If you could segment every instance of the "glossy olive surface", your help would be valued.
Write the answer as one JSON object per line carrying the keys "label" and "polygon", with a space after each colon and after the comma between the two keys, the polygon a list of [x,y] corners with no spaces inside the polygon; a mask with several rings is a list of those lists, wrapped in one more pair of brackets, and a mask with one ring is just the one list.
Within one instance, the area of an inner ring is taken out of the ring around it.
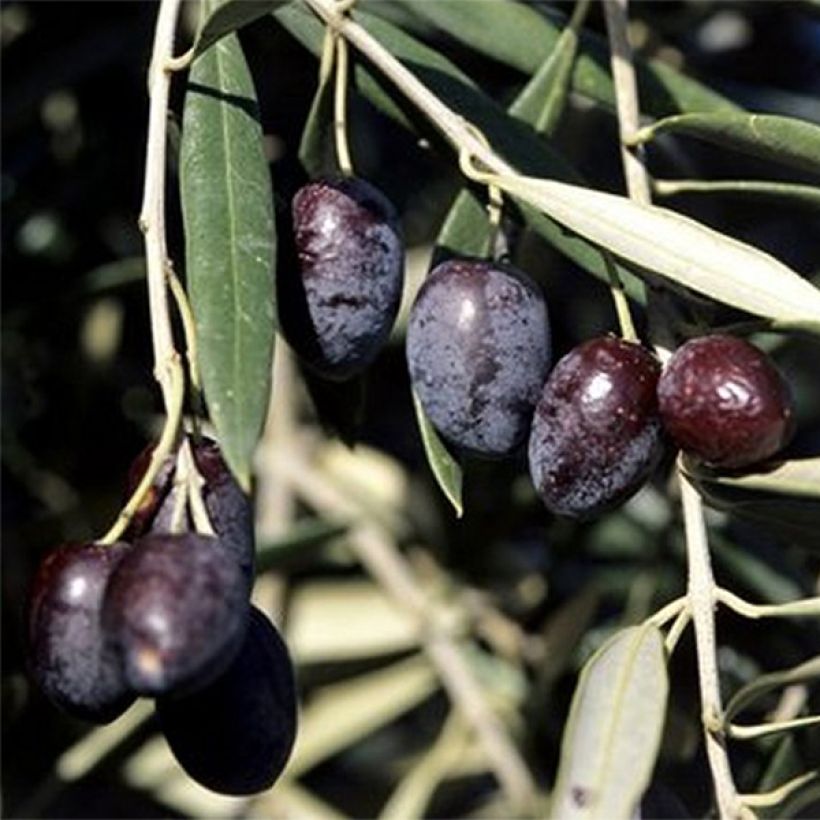
{"label": "glossy olive surface", "polygon": [[639,489],[659,460],[663,450],[660,419],[657,411],[656,388],[661,367],[655,357],[641,346],[612,337],[601,337],[585,342],[568,353],[557,363],[546,383],[536,409],[529,444],[530,473],[537,491],[548,508],[556,514],[581,518],[593,517],[622,502]]}
{"label": "glossy olive surface", "polygon": [[128,552],[131,546],[120,542],[108,546],[92,543],[66,543],[49,552],[40,564],[31,588],[28,610],[28,663],[33,678],[48,697],[72,716],[96,723],[107,723],[119,716],[134,700],[134,695],[126,683],[116,654],[106,640],[100,617],[103,595],[112,572]]}
{"label": "glossy olive surface", "polygon": [[546,304],[536,285],[525,274],[509,266],[477,260],[448,260],[431,271],[418,293],[409,318],[406,346],[407,361],[412,384],[430,421],[449,442],[469,452],[486,457],[502,457],[511,454],[526,438],[533,409],[550,366],[550,334]]}
{"label": "glossy olive surface", "polygon": [[789,387],[769,357],[745,340],[725,335],[715,334],[690,340],[678,348],[667,364],[658,384],[659,405],[664,427],[681,449],[713,467],[732,469],[743,468],[771,457],[787,444],[794,432],[794,404]]}
{"label": "glossy olive surface", "polygon": [[272,786],[286,765],[295,741],[297,722],[297,707],[293,670],[287,648],[276,629],[262,612],[253,607],[245,639],[238,654],[226,671],[206,687],[186,697],[157,699],[157,707],[161,727],[170,747],[180,764],[191,777],[205,787],[224,794],[243,795],[261,791]]}
{"label": "glossy olive surface", "polygon": [[177,535],[147,535],[138,541],[112,574],[103,602],[103,625],[120,654],[126,679],[135,691],[145,696],[194,689],[205,685],[227,666],[238,649],[247,624],[249,602],[246,582],[234,558],[212,537],[188,533]]}
{"label": "glossy olive surface", "polygon": [[305,185],[293,196],[292,209],[295,243],[299,266],[298,277],[286,276],[280,298],[280,321],[291,344],[305,363],[321,376],[334,380],[344,380],[363,371],[374,359],[388,338],[399,307],[404,275],[404,247],[397,214],[389,200],[371,184],[359,178],[324,178]]}

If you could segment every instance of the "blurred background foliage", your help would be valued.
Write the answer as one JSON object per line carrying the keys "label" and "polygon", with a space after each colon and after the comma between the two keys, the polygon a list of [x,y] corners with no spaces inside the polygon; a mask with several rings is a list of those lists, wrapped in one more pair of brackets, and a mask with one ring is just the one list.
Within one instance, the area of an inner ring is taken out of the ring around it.
{"label": "blurred background foliage", "polygon": [[[141,197],[147,106],[145,76],[157,6],[141,2],[5,2],[0,9],[2,45],[2,358],[3,810],[7,816],[88,817],[218,816],[249,811],[258,816],[375,816],[409,771],[433,816],[493,815],[498,794],[485,762],[451,719],[439,744],[432,775],[417,764],[443,731],[448,701],[421,653],[414,623],[362,572],[346,545],[347,522],[298,501],[278,527],[260,533],[262,587],[294,651],[305,715],[295,777],[252,805],[219,798],[191,785],[170,760],[147,712],[103,735],[62,716],[27,683],[22,649],[24,592],[35,565],[48,548],[65,539],[92,539],[106,529],[118,509],[127,465],[157,429],[159,397],[153,382],[141,237],[136,222]],[[468,463],[465,472],[465,517],[456,521],[429,473],[415,425],[404,358],[401,319],[391,343],[370,372],[359,418],[352,428],[349,395],[319,396],[325,423],[335,418],[356,449],[323,438],[314,403],[298,378],[293,402],[302,428],[313,435],[314,469],[341,482],[382,516],[387,512],[400,522],[393,532],[429,592],[468,616],[474,670],[519,741],[531,769],[546,789],[554,776],[560,739],[579,666],[615,627],[639,621],[685,588],[686,572],[678,508],[665,463],[652,483],[619,511],[583,525],[550,517],[533,494],[524,463]],[[820,7],[814,2],[676,2],[635,2],[630,9],[638,52],[667,62],[748,109],[820,120]],[[408,245],[408,303],[425,272],[439,226],[462,182],[452,156],[430,150],[359,97],[351,101],[352,146],[359,173],[382,187],[400,209]],[[729,496],[709,516],[718,582],[758,602],[778,602],[818,592],[820,520],[815,509],[774,506],[758,520],[737,515]],[[316,59],[269,16],[245,28],[240,36],[256,82],[280,213],[305,175],[296,154],[316,83]],[[701,816],[709,809],[709,777],[699,733],[697,679],[691,631],[671,661],[672,690],[665,740],[646,810],[648,816]],[[772,253],[808,278],[820,278],[820,233],[812,210],[731,196],[677,196],[673,207]],[[608,291],[524,230],[514,244],[514,260],[542,283],[551,305],[555,354],[616,326]],[[817,622],[749,622],[720,613],[721,670],[728,693],[767,670],[793,665],[820,652]],[[575,96],[553,144],[599,189],[623,190],[614,118]],[[804,180],[776,165],[690,140],[669,138],[650,151],[650,168],[660,177]],[[392,20],[450,58],[494,99],[509,105],[528,77],[477,53],[397,3],[364,0],[361,5]],[[788,456],[820,453],[820,392],[816,340],[767,334],[754,340],[771,351],[795,388],[800,424]],[[820,760],[819,733],[806,731],[787,738],[733,744],[732,759],[742,792],[777,783]],[[172,255],[181,259],[180,219],[174,194],[168,218]],[[594,3],[586,28],[603,33],[602,11]],[[176,83],[171,106],[179,116],[183,83]],[[817,690],[804,692],[813,713],[820,710]],[[778,705],[774,696],[759,707],[758,718]],[[185,23],[189,37],[195,18],[188,7]]]}

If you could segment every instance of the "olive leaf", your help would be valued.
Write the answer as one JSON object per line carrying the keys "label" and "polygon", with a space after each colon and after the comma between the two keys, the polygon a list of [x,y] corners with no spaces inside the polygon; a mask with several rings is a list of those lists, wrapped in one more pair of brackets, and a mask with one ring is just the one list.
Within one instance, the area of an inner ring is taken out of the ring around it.
{"label": "olive leaf", "polygon": [[445,446],[426,414],[416,393],[413,390],[413,403],[419,428],[428,462],[440,487],[454,508],[456,516],[460,518],[463,514],[462,489],[462,482],[463,476],[461,467]]}
{"label": "olive leaf", "polygon": [[820,656],[790,668],[769,673],[760,676],[738,690],[730,700],[725,708],[724,721],[727,723],[743,710],[758,699],[773,690],[787,686],[819,679],[820,675]]}
{"label": "olive leaf", "polygon": [[638,203],[624,197],[549,180],[512,176],[492,178],[507,192],[544,212],[568,228],[640,267],[735,308],[770,319],[803,323],[820,334],[820,291],[772,256],[711,229],[694,220],[667,209]]}
{"label": "olive leaf", "polygon": [[820,499],[820,456],[773,463],[769,470],[758,472],[749,472],[742,475],[729,476],[709,469],[695,460],[688,458],[683,459],[683,469],[698,485],[711,484],[735,489]]}
{"label": "olive leaf", "polygon": [[646,624],[619,631],[594,654],[583,668],[573,698],[563,738],[556,784],[551,800],[550,817],[572,820],[576,818],[605,818],[609,820],[632,817],[640,799],[649,784],[661,740],[669,685],[662,636],[656,627]]}
{"label": "olive leaf", "polygon": [[254,87],[236,35],[228,35],[194,61],[189,78],[184,107],[180,173],[181,197],[185,235],[187,279],[194,313],[205,398],[228,465],[246,492],[250,488],[251,460],[265,417],[269,398],[274,334],[274,275],[276,238],[273,217],[273,197],[268,165],[264,155]]}
{"label": "olive leaf", "polygon": [[[514,0],[498,0],[470,3],[469,13],[465,13],[465,0],[401,0],[402,6],[435,25],[469,48],[530,75],[534,74],[553,51],[566,24],[566,17],[559,11]],[[655,116],[665,116],[684,111],[739,111],[739,107],[710,89],[661,62],[635,59],[642,108]],[[605,37],[589,32],[581,32],[579,50],[572,76],[572,90],[613,112],[615,108],[615,91],[609,68],[609,48]]]}
{"label": "olive leaf", "polygon": [[647,142],[664,133],[678,133],[696,137],[722,147],[741,151],[767,159],[787,164],[820,175],[820,126],[809,122],[786,116],[724,112],[720,113],[691,113],[668,117],[642,129],[635,134],[633,141],[639,143]]}
{"label": "olive leaf", "polygon": [[820,188],[813,186],[801,184],[752,180],[727,180],[713,181],[691,180],[667,180],[653,179],[652,184],[653,191],[659,196],[673,196],[683,194],[720,194],[741,197],[748,199],[757,199],[782,202],[786,204],[805,207],[816,210],[820,209]]}
{"label": "olive leaf", "polygon": [[193,46],[193,56],[199,56],[223,37],[268,14],[288,0],[222,0],[222,2],[210,2],[210,9],[203,16]]}

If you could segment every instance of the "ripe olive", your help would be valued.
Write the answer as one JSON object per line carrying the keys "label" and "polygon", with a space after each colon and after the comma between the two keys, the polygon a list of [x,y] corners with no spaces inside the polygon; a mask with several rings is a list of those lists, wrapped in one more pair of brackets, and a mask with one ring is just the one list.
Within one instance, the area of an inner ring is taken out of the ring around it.
{"label": "ripe olive", "polygon": [[488,457],[502,457],[512,454],[527,436],[533,408],[550,366],[550,335],[546,304],[536,285],[522,272],[510,266],[478,260],[448,260],[435,267],[421,287],[412,308],[407,329],[406,353],[411,381],[425,411],[434,426],[451,443],[471,453]]}
{"label": "ripe olive", "polygon": [[677,349],[666,365],[658,386],[659,405],[664,427],[681,449],[713,467],[732,469],[742,468],[771,457],[787,444],[794,432],[794,405],[789,387],[769,357],[747,341],[727,335],[715,334],[690,340]]}
{"label": "ripe olive", "polygon": [[535,412],[529,444],[529,461],[532,480],[545,505],[556,514],[581,518],[593,517],[622,502],[638,490],[657,463],[662,453],[661,425],[657,410],[656,389],[660,366],[656,358],[642,346],[613,337],[600,337],[583,343],[564,356],[550,374]]}

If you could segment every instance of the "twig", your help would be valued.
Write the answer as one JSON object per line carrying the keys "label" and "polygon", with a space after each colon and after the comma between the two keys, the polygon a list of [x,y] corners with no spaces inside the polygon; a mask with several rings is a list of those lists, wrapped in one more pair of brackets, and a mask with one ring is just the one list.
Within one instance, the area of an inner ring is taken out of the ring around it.
{"label": "twig", "polygon": [[[503,726],[487,704],[485,696],[452,632],[450,611],[434,602],[423,592],[410,565],[383,529],[372,523],[364,523],[349,534],[349,542],[362,563],[374,578],[403,606],[412,612],[419,621],[424,646],[454,704],[462,713],[476,734],[501,785],[511,802],[520,810],[533,806],[535,788],[530,772]],[[276,456],[278,472],[312,506],[346,518],[360,517],[361,510],[335,485],[307,466],[298,454],[282,449]]]}
{"label": "twig", "polygon": [[177,356],[173,342],[167,295],[166,268],[168,261],[165,225],[166,139],[167,115],[171,77],[168,65],[172,55],[175,27],[181,0],[162,0],[158,15],[149,74],[149,93],[150,99],[144,191],[139,223],[144,235],[150,315],[154,357],[154,374],[161,387],[167,410],[171,402],[172,378],[170,371]]}
{"label": "twig", "polygon": [[721,817],[734,818],[748,816],[739,799],[732,775],[725,743],[723,710],[721,698],[717,665],[714,611],[717,601],[716,586],[712,572],[701,497],[683,474],[679,471],[689,566],[689,594],[694,623],[703,720],[707,753],[715,786],[717,801]]}
{"label": "twig", "polygon": [[820,597],[813,597],[779,604],[763,605],[752,604],[726,589],[719,586],[716,590],[716,599],[737,613],[749,619],[757,619],[767,617],[815,617],[820,616]]}
{"label": "twig", "polygon": [[[717,665],[714,613],[717,602],[716,586],[712,572],[701,497],[678,468],[685,525],[689,574],[688,595],[695,632],[702,711],[707,754],[713,778],[720,817],[735,818],[749,816],[738,796],[725,744],[723,713]],[[630,198],[642,204],[651,204],[651,187],[640,149],[630,150],[627,146],[639,128],[639,105],[636,79],[627,29],[627,0],[604,0],[604,10],[612,57],[612,68],[621,141],[621,152],[627,188]],[[671,647],[678,639],[686,623],[684,615],[673,627],[674,636],[667,636]]]}
{"label": "twig", "polygon": [[122,535],[176,442],[181,425],[184,393],[184,377],[179,355],[174,347],[168,302],[166,273],[169,267],[165,229],[165,164],[167,113],[171,77],[169,65],[172,55],[175,27],[181,0],[162,0],[158,15],[148,81],[150,103],[144,193],[139,223],[144,235],[150,319],[154,356],[154,375],[160,385],[166,416],[163,431],[140,483],[108,532],[100,539],[100,543],[111,544]]}

